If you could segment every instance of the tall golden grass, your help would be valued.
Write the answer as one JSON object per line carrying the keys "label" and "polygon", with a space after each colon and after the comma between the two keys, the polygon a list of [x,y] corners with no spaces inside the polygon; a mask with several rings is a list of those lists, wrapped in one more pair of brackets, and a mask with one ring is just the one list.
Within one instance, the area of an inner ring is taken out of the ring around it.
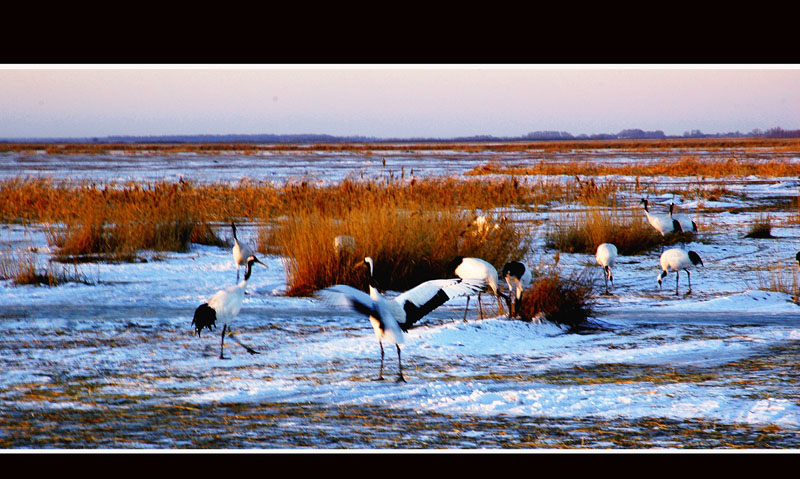
{"label": "tall golden grass", "polygon": [[57,286],[65,283],[72,282],[91,284],[87,277],[78,270],[77,264],[72,264],[72,271],[65,265],[57,267],[51,263],[43,269],[37,266],[35,255],[5,252],[0,254],[0,280],[11,280],[14,285],[36,285]]}
{"label": "tall golden grass", "polygon": [[539,161],[530,165],[506,165],[495,162],[490,162],[475,168],[466,174],[471,175],[504,174],[513,175],[573,175],[596,176],[618,175],[623,176],[665,176],[672,177],[679,176],[720,178],[750,176],[767,177],[790,177],[800,175],[800,164],[790,162],[733,158],[721,159],[702,159],[695,156],[685,156],[678,159],[665,159],[660,161],[631,163],[623,165],[590,161],[575,161],[565,162]]}
{"label": "tall golden grass", "polygon": [[[299,211],[314,212],[341,217],[351,210],[374,205],[391,204],[400,209],[423,206],[434,209],[486,209],[535,202],[540,195],[538,185],[512,178],[462,181],[452,178],[431,178],[407,181],[397,179],[360,181],[349,179],[330,185],[320,185],[302,181],[281,185],[245,180],[235,185],[218,183],[197,185],[190,182],[124,183],[97,184],[85,182],[79,184],[57,183],[50,179],[15,178],[0,181],[0,222],[59,222],[85,216],[98,209],[146,210],[154,207],[163,208],[162,215],[170,209],[183,211],[204,221],[228,222],[234,219],[245,218],[267,221],[275,217],[294,214]],[[564,189],[554,185],[550,190]]]}
{"label": "tall golden grass", "polygon": [[577,253],[594,254],[599,245],[606,242],[614,244],[617,248],[620,255],[631,255],[638,254],[658,246],[672,244],[687,238],[680,234],[670,234],[663,236],[650,226],[641,215],[617,209],[605,211],[595,209],[569,215],[563,215],[548,228],[545,237],[546,247],[569,253]]}
{"label": "tall golden grass", "polygon": [[[382,204],[371,207],[352,209],[343,219],[316,213],[295,215],[281,222],[268,232],[259,235],[260,241],[258,248],[264,250],[274,248],[283,253],[289,296],[305,296],[332,284],[346,284],[366,290],[366,270],[363,261],[366,256],[372,257],[375,263],[374,277],[382,290],[403,291],[431,279],[454,277],[452,272],[447,270],[448,263],[456,256],[478,256],[500,268],[509,260],[523,257],[528,249],[527,234],[521,225],[508,221],[490,219],[490,223],[498,226],[486,232],[478,232],[471,226],[473,215],[463,211],[438,211],[422,208],[397,210],[390,204]],[[355,248],[337,253],[334,249],[334,237],[347,234],[355,239]]]}
{"label": "tall golden grass", "polygon": [[556,267],[544,275],[536,276],[529,287],[524,290],[521,298],[520,317],[526,321],[542,318],[559,325],[571,328],[578,328],[585,324],[586,320],[594,314],[594,281],[590,278],[591,274],[586,270],[574,274],[565,278]]}
{"label": "tall golden grass", "polygon": [[191,185],[162,183],[151,185],[132,184],[99,186],[86,183],[73,187],[55,184],[50,180],[26,180],[15,179],[4,181],[0,187],[0,216],[7,221],[40,221],[52,223],[48,235],[48,241],[59,248],[56,257],[61,260],[80,259],[99,259],[132,260],[139,249],[185,252],[192,241],[220,241],[210,236],[204,213],[192,198],[195,194]]}

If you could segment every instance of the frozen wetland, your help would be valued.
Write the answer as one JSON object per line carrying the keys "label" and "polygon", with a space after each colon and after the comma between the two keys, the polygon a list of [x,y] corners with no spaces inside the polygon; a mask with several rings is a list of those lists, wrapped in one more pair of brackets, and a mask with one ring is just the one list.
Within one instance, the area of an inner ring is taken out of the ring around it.
{"label": "frozen wetland", "polygon": [[[354,313],[330,309],[315,298],[285,297],[286,281],[280,256],[261,255],[266,267],[255,265],[241,313],[231,324],[236,337],[262,353],[250,356],[232,340],[225,342],[229,360],[219,360],[219,330],[196,337],[190,324],[194,309],[216,290],[235,283],[236,269],[228,248],[194,245],[188,253],[158,253],[158,259],[140,263],[86,263],[79,267],[92,284],[68,284],[56,287],[19,286],[0,281],[0,448],[108,448],[112,449],[239,448],[295,450],[299,448],[522,448],[536,450],[555,448],[797,448],[800,442],[800,308],[790,293],[766,289],[770,273],[797,280],[795,255],[800,248],[800,224],[790,220],[797,216],[798,178],[737,178],[724,184],[731,195],[708,200],[680,198],[681,211],[696,215],[702,240],[685,245],[703,258],[704,266],[692,269],[692,294],[685,297],[686,275],[681,273],[681,296],[674,295],[675,273],[671,272],[658,290],[659,251],[618,258],[612,295],[598,297],[592,329],[575,334],[548,322],[521,322],[498,316],[479,321],[473,309],[467,322],[461,321],[465,299],[455,299],[432,313],[409,332],[402,356],[407,383],[392,382],[397,366],[393,349],[387,347],[385,381],[376,381],[380,351],[369,322]],[[399,148],[370,155],[345,152],[304,151],[281,154],[187,154],[166,156],[124,153],[96,156],[5,153],[0,158],[0,178],[26,176],[95,181],[155,181],[238,182],[244,178],[260,181],[337,181],[351,175],[364,177],[459,176],[488,161],[524,162],[536,156],[532,153],[405,151]],[[4,252],[31,251],[45,264],[51,252],[41,225],[4,224],[0,226],[0,246]],[[774,239],[745,238],[746,229],[763,213],[747,208],[753,205],[795,205],[770,210]],[[577,208],[573,205],[552,205],[531,210],[510,211],[520,221],[550,221]],[[602,277],[592,255],[560,253],[560,265],[567,269],[597,268],[593,279],[602,285]],[[639,161],[634,152],[597,151],[595,161]],[[532,240],[534,258],[553,256],[538,235]],[[651,207],[663,212],[673,196],[650,197]],[[239,238],[254,239],[255,225],[241,224]],[[635,210],[638,196],[617,198]],[[230,237],[229,228],[220,224],[221,236]],[[697,181],[670,177],[666,182]]]}

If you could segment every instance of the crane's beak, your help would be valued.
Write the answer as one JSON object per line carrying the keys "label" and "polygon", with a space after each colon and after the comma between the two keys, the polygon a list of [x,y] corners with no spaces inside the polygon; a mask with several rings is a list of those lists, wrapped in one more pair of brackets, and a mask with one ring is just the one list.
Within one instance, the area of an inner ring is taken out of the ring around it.
{"label": "crane's beak", "polygon": [[260,261],[257,257],[253,256],[250,256],[251,259],[252,257],[253,262],[255,262],[261,264],[266,267],[267,267],[267,265]]}

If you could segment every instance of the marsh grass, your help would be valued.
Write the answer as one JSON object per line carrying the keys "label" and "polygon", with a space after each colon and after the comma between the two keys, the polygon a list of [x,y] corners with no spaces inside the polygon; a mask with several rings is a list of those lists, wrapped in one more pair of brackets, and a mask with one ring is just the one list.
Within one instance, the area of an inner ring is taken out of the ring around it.
{"label": "marsh grass", "polygon": [[134,143],[95,142],[91,143],[39,143],[9,142],[0,144],[0,152],[13,152],[44,151],[50,154],[104,154],[114,151],[147,154],[169,154],[187,152],[211,153],[232,151],[245,154],[253,154],[263,152],[301,151],[346,151],[370,153],[374,151],[397,150],[412,152],[441,150],[467,152],[518,152],[522,151],[547,152],[560,152],[576,150],[615,149],[627,151],[668,153],[676,149],[699,148],[709,151],[734,148],[741,151],[757,151],[766,148],[789,153],[800,151],[800,138],[754,138],[679,138],[638,140],[630,139],[512,141],[508,142],[458,142],[448,141],[395,143],[377,142],[306,142],[269,144],[248,142]]}
{"label": "marsh grass", "polygon": [[[474,235],[470,227],[473,215],[463,211],[436,211],[424,209],[399,210],[386,203],[373,208],[354,209],[342,219],[316,213],[295,215],[272,227],[269,232],[259,233],[258,250],[278,249],[283,256],[288,288],[287,294],[291,296],[307,296],[319,289],[335,284],[347,284],[363,290],[367,288],[366,267],[362,262],[366,256],[373,257],[375,267],[374,276],[381,290],[403,291],[431,279],[452,277],[452,273],[447,271],[447,265],[456,256],[478,256],[500,267],[510,259],[524,256],[528,246],[523,225],[510,221],[496,221],[498,226],[485,234]],[[339,235],[349,235],[355,239],[354,250],[337,253],[334,248],[334,238]]]}
{"label": "marsh grass", "polygon": [[750,176],[767,177],[797,177],[800,173],[800,164],[784,161],[776,161],[740,158],[702,158],[695,156],[682,156],[676,159],[666,159],[650,162],[639,162],[621,165],[604,163],[593,161],[573,161],[569,162],[549,161],[539,161],[525,165],[507,165],[494,161],[479,166],[468,172],[467,175],[505,174],[512,175],[544,175],[553,176],[560,175],[607,176],[611,175],[645,177],[692,177],[721,178]]}
{"label": "marsh grass", "polygon": [[[208,235],[208,228],[199,229],[200,233],[196,233],[198,222],[190,217],[151,217],[134,215],[117,223],[109,223],[108,219],[101,215],[89,215],[66,225],[52,228],[47,233],[49,243],[59,248],[55,256],[60,261],[69,261],[74,258],[81,258],[85,260],[105,258],[118,261],[132,261],[136,259],[138,251],[143,250],[187,252],[193,237],[198,238],[202,235]],[[216,244],[224,244],[223,240],[217,240]],[[201,240],[209,241],[207,236]]]}
{"label": "marsh grass", "polygon": [[759,289],[767,291],[778,292],[787,294],[791,296],[794,303],[800,305],[800,269],[794,260],[788,266],[784,263],[780,261],[766,265],[762,265],[756,271],[757,280]]}
{"label": "marsh grass", "polygon": [[75,185],[57,184],[47,179],[14,179],[3,181],[0,187],[0,216],[8,221],[31,220],[57,223],[49,227],[47,234],[49,244],[57,247],[56,260],[67,262],[77,259],[81,261],[111,260],[116,261],[133,261],[139,250],[186,252],[192,242],[221,245],[225,244],[207,223],[207,215],[203,209],[204,205],[197,202],[198,191],[189,183],[122,184],[98,185],[87,183]]}
{"label": "marsh grass", "polygon": [[640,215],[614,209],[605,211],[594,209],[583,212],[560,216],[548,229],[545,238],[546,247],[569,253],[594,254],[601,243],[611,243],[616,246],[620,255],[632,255],[639,254],[659,246],[673,244],[683,239],[682,235],[672,234],[663,237],[650,226]]}
{"label": "marsh grass", "polygon": [[529,287],[523,291],[520,312],[520,317],[527,322],[541,317],[553,323],[570,328],[577,328],[584,324],[594,314],[594,283],[591,270],[587,269],[565,277],[558,268],[552,268],[548,273],[536,276]]}
{"label": "marsh grass", "polygon": [[761,214],[751,225],[745,237],[748,238],[765,239],[774,238],[771,232],[773,227],[771,214]]}
{"label": "marsh grass", "polygon": [[92,284],[86,276],[79,271],[77,264],[73,264],[71,269],[65,265],[56,266],[50,263],[43,269],[38,267],[35,255],[31,254],[19,254],[7,253],[0,256],[0,279],[11,280],[14,285],[58,286],[67,283]]}

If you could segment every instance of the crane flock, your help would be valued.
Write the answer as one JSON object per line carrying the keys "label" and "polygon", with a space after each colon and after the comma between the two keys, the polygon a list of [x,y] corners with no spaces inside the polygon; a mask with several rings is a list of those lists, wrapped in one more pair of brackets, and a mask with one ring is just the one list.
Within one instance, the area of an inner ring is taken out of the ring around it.
{"label": "crane flock", "polygon": [[[456,256],[446,267],[455,278],[428,280],[390,299],[379,292],[374,276],[374,260],[370,257],[364,258],[363,265],[367,267],[368,293],[344,284],[337,284],[317,291],[316,296],[329,304],[343,307],[368,317],[378,341],[381,354],[378,380],[383,380],[384,360],[383,341],[396,345],[398,361],[398,382],[405,382],[401,358],[401,346],[404,342],[403,335],[421,319],[440,306],[454,298],[467,297],[464,316],[466,320],[470,297],[477,294],[481,319],[484,315],[480,295],[488,290],[498,300],[498,310],[502,311],[501,297],[506,299],[509,318],[519,317],[525,289],[531,285],[533,277],[531,269],[522,261],[509,261],[503,267],[499,275],[494,266],[480,258]],[[224,360],[224,342],[226,333],[230,334],[230,323],[240,310],[254,263],[264,264],[255,255],[251,247],[238,240],[235,223],[231,223],[234,239],[233,256],[237,269],[238,282],[240,265],[246,267],[244,279],[235,285],[218,291],[195,310],[192,323],[198,338],[203,329],[213,330],[218,322],[222,323],[219,358]],[[687,294],[692,292],[690,266],[705,266],[698,253],[671,247],[660,255],[661,272],[657,277],[658,288],[663,291],[663,280],[671,270],[676,274],[675,295],[679,295],[679,278],[681,270],[686,273],[688,285]],[[649,223],[664,236],[673,232],[697,232],[696,222],[686,216],[674,214],[674,202],[669,205],[669,215],[659,215],[649,212],[647,198],[640,201],[644,206],[644,213]],[[597,248],[595,258],[603,270],[606,295],[614,286],[613,272],[618,253],[616,245],[602,242]],[[348,235],[335,238],[334,252],[338,255],[353,252],[355,240]],[[499,277],[504,279],[508,287],[508,296],[500,291]],[[260,353],[236,340],[251,354]],[[800,269],[800,252],[796,252],[795,262]]]}

